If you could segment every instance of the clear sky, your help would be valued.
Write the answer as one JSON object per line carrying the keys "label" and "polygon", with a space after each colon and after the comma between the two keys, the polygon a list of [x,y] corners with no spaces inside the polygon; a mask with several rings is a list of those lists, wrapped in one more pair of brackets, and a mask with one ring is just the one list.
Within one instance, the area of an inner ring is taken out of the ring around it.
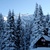
{"label": "clear sky", "polygon": [[33,14],[34,12],[36,3],[37,3],[42,6],[43,12],[44,14],[48,14],[49,13],[50,15],[50,0],[0,0],[0,13],[4,14],[2,15],[7,15],[10,8],[11,10],[14,9],[15,14],[21,13],[22,14],[28,14],[26,13],[30,14]]}

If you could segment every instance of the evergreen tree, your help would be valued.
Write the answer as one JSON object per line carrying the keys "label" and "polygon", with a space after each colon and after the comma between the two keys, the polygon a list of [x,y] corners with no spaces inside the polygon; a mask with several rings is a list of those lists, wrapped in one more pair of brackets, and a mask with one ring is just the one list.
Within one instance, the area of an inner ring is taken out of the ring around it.
{"label": "evergreen tree", "polygon": [[27,22],[25,28],[26,32],[25,30],[25,42],[26,46],[25,44],[25,50],[30,50],[30,48],[29,48],[31,43],[30,40],[31,42],[31,37],[33,24],[32,22]]}
{"label": "evergreen tree", "polygon": [[[34,39],[35,39],[38,35],[43,34],[43,18],[44,18],[43,13],[41,6],[39,6],[39,8],[38,8],[38,12],[35,11],[36,12],[36,14],[34,14],[34,22],[33,22],[34,24],[33,24],[33,35],[35,36]],[[38,7],[38,6],[35,6]],[[37,15],[36,15],[37,14]],[[35,20],[36,19],[36,20]]]}
{"label": "evergreen tree", "polygon": [[3,38],[4,28],[4,20],[2,14],[0,14],[0,50],[2,50],[3,43],[2,45]]}
{"label": "evergreen tree", "polygon": [[34,22],[33,27],[33,32],[35,33],[32,33],[36,36],[35,34],[37,34],[39,30],[39,24],[40,20],[39,15],[39,11],[38,4],[36,4],[36,7],[34,15],[34,19],[33,24]]}
{"label": "evergreen tree", "polygon": [[43,13],[41,5],[39,5],[39,10],[38,15],[40,18],[42,24],[43,21]]}
{"label": "evergreen tree", "polygon": [[15,35],[17,39],[16,39],[15,43],[17,48],[17,50],[23,50],[23,46],[24,48],[23,44],[24,46],[23,42],[24,44],[23,39],[24,32],[22,31],[25,29],[22,28],[22,24],[20,16],[20,13],[19,16],[17,20],[17,24],[16,33]]}
{"label": "evergreen tree", "polygon": [[29,48],[29,39],[30,41],[29,37],[30,39],[29,32],[29,23],[27,23],[26,26],[26,36],[25,34],[26,40],[25,38],[26,46],[26,50],[30,49]]}
{"label": "evergreen tree", "polygon": [[42,8],[39,4],[38,16],[38,21],[37,22],[39,33],[43,34],[42,33],[43,29],[43,17],[44,19]]}
{"label": "evergreen tree", "polygon": [[12,11],[12,14],[10,18],[10,26],[11,32],[14,36],[15,34],[15,24],[14,15],[14,11]]}
{"label": "evergreen tree", "polygon": [[46,17],[46,23],[48,23],[49,19],[49,13]]}
{"label": "evergreen tree", "polygon": [[14,18],[13,13],[12,15],[10,10],[7,18],[7,26],[6,30],[7,28],[5,35],[4,36],[5,38],[3,44],[4,42],[4,48],[3,46],[4,50],[14,50],[15,49],[14,38]]}
{"label": "evergreen tree", "polygon": [[39,33],[40,25],[40,17],[39,13],[42,13],[38,11],[41,11],[39,9],[41,8],[38,8],[38,4],[36,4],[36,7],[34,15],[34,20],[33,24],[34,22],[33,26],[33,30],[35,37],[37,33],[38,34]]}
{"label": "evergreen tree", "polygon": [[37,20],[38,14],[38,4],[36,2],[36,5],[34,15],[34,20]]}
{"label": "evergreen tree", "polygon": [[48,36],[50,36],[50,16],[47,17],[49,17],[48,24]]}
{"label": "evergreen tree", "polygon": [[49,26],[48,28],[49,23],[48,25],[49,21],[49,13],[46,17],[45,15],[45,21],[43,22],[44,24],[43,23],[44,29],[44,31],[43,31],[45,35],[49,36],[48,35]]}

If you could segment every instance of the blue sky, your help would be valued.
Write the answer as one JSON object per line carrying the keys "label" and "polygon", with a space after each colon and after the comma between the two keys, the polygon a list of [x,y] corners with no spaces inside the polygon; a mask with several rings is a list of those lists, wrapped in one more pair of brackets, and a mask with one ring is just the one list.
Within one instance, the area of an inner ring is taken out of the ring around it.
{"label": "blue sky", "polygon": [[36,3],[37,3],[42,6],[43,12],[44,14],[48,14],[49,13],[50,15],[50,0],[0,0],[0,13],[4,14],[2,15],[7,15],[10,8],[10,10],[13,10],[14,9],[15,14],[20,14],[18,13],[24,14],[28,14],[26,13],[30,14],[33,14],[34,12]]}

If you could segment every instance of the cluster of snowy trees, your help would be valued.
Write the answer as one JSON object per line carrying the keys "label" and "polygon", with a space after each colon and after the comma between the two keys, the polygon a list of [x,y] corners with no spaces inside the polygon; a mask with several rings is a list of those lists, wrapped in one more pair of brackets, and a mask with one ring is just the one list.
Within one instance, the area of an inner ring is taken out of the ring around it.
{"label": "cluster of snowy trees", "polygon": [[49,24],[50,22],[50,18],[49,14],[45,16],[43,13],[42,8],[39,4],[39,6],[38,8],[38,4],[36,4],[36,8],[34,14],[34,24],[33,22],[34,26],[33,29],[34,27],[34,33],[37,34],[37,33],[43,35],[44,34],[48,36],[50,36],[50,28]]}
{"label": "cluster of snowy trees", "polygon": [[43,13],[42,8],[40,5],[39,8],[37,3],[36,6],[34,14],[32,18],[34,18],[31,22],[27,21],[29,22],[26,22],[25,26],[23,26],[22,19],[20,16],[20,13],[17,20],[15,24],[14,14],[14,10],[13,12],[9,11],[7,18],[7,22],[4,21],[3,16],[4,15],[0,14],[0,50],[29,50],[29,46],[31,45],[31,41],[32,37],[34,40],[39,34],[43,35],[44,34],[48,36],[50,35],[50,19],[49,15],[44,16]]}
{"label": "cluster of snowy trees", "polygon": [[25,28],[21,25],[23,24],[21,20],[20,13],[17,20],[15,24],[14,13],[14,12],[9,11],[7,18],[7,19],[6,23],[3,18],[2,14],[0,14],[0,50],[28,50],[29,49],[30,41],[30,37],[29,28],[28,24],[24,26],[27,28]]}

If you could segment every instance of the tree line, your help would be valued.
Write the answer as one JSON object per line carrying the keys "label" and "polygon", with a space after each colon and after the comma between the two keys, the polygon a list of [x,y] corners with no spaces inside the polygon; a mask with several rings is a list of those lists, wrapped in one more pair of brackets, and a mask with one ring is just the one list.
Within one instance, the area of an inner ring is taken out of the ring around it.
{"label": "tree line", "polygon": [[[39,34],[44,35],[44,34],[48,36],[49,36],[50,35],[49,32],[50,34],[49,30],[50,31],[49,27],[50,29],[50,23],[49,18],[50,20],[49,15],[45,16],[44,15],[42,9],[42,8],[40,5],[39,8],[37,3],[36,6],[35,11],[33,17],[34,18],[30,23],[29,21],[25,23],[27,24],[24,26],[23,25],[22,20],[20,16],[20,13],[17,20],[16,19],[16,24],[15,22],[14,15],[14,11],[10,12],[12,11],[9,10],[7,18],[7,19],[6,23],[3,18],[3,16],[4,15],[0,14],[0,50],[29,50],[29,46],[31,45],[32,37],[34,40]],[[34,37],[35,38],[33,38],[33,37]],[[49,34],[49,35],[48,35],[48,34]]]}

